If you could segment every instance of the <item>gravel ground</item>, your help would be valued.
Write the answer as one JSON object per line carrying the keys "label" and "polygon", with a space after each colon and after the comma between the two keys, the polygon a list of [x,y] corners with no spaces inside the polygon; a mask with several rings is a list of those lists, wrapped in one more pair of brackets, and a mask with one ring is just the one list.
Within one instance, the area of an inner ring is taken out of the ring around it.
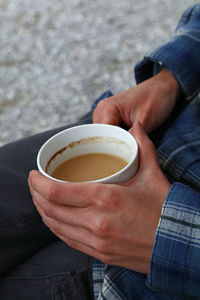
{"label": "gravel ground", "polygon": [[0,145],[20,138],[74,121],[84,113],[88,111],[94,99],[105,90],[109,89],[116,93],[135,84],[133,71],[133,67],[137,60],[142,58],[144,54],[165,41],[171,36],[178,20],[185,8],[196,1],[187,0],[183,1],[173,0],[148,0],[144,1],[134,0],[61,0],[57,1],[47,0],[0,0],[0,7]]}

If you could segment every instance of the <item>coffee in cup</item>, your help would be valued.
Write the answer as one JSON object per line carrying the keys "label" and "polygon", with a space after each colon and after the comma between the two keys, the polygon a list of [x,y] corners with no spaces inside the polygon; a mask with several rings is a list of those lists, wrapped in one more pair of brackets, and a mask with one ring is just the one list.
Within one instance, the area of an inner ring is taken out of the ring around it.
{"label": "coffee in cup", "polygon": [[76,156],[67,160],[62,163],[52,172],[51,176],[57,179],[65,181],[73,182],[77,182],[92,181],[101,179],[110,176],[115,173],[116,173],[126,166],[128,163],[126,160],[116,155],[109,154],[105,153],[91,153],[87,154],[84,154]]}
{"label": "coffee in cup", "polygon": [[105,124],[90,124],[86,125],[81,125],[67,129],[57,134],[48,140],[41,148],[38,154],[37,161],[38,167],[41,173],[47,177],[57,181],[66,182],[66,181],[73,182],[100,182],[117,183],[126,181],[132,178],[137,171],[138,165],[138,149],[136,140],[130,133],[119,127]]}

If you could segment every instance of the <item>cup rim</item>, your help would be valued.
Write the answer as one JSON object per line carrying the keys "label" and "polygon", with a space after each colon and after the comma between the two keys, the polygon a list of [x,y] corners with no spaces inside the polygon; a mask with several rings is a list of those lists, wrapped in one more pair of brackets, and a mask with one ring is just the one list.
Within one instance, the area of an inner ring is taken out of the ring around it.
{"label": "cup rim", "polygon": [[[60,131],[46,140],[40,148],[37,155],[37,165],[39,172],[46,177],[54,181],[64,183],[73,183],[71,182],[58,179],[55,178],[50,175],[44,170],[43,169],[40,164],[40,157],[42,152],[48,143],[55,138],[60,135],[67,131],[72,131],[77,129],[81,127],[81,128],[86,127],[92,127],[96,126],[99,127],[103,127],[114,128],[130,136],[134,142],[135,146],[135,150],[133,156],[126,166],[117,172],[108,176],[104,177],[100,179],[89,181],[83,181],[86,183],[97,183],[102,182],[102,180],[108,181],[108,180],[112,178],[113,179],[117,177],[121,173],[127,170],[133,163],[137,158],[138,154],[138,144],[134,136],[128,131],[120,127],[115,125],[105,124],[97,124],[94,123],[90,124],[86,124],[74,126],[71,127]],[[79,183],[77,182],[72,182],[75,183]]]}

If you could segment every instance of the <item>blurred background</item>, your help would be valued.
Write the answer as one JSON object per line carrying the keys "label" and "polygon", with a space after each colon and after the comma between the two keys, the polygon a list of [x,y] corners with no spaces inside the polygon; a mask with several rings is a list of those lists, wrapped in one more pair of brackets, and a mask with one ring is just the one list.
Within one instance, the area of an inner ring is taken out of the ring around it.
{"label": "blurred background", "polygon": [[180,17],[186,7],[198,2],[190,0],[109,0],[0,0],[0,145],[7,143],[32,134],[73,122],[89,110],[93,100],[103,92],[108,89],[116,93],[135,85],[133,69],[135,63],[149,51],[166,41],[171,36]]}

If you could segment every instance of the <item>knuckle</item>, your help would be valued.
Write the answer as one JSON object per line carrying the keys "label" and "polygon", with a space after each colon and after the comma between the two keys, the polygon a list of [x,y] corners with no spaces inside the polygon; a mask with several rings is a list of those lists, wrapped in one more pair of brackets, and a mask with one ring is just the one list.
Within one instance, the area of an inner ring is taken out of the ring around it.
{"label": "knuckle", "polygon": [[98,109],[103,110],[104,110],[105,107],[107,107],[109,102],[107,98],[103,99],[105,100],[100,101],[97,105],[96,110],[100,110]]}
{"label": "knuckle", "polygon": [[94,114],[95,116],[103,113],[106,111],[110,110],[111,106],[112,108],[113,103],[111,97],[107,98],[104,98],[106,99],[100,101],[97,105],[94,111]]}
{"label": "knuckle", "polygon": [[43,209],[44,213],[47,217],[51,218],[55,216],[55,205],[53,203],[47,202]]}
{"label": "knuckle", "polygon": [[60,235],[62,232],[60,224],[57,220],[52,220],[50,225],[51,229],[56,235]]}
{"label": "knuckle", "polygon": [[114,187],[112,186],[109,192],[108,199],[111,201],[108,201],[109,209],[116,210],[118,210],[120,206],[121,202],[120,197],[120,191],[119,187]]}
{"label": "knuckle", "polygon": [[101,197],[103,189],[102,184],[94,184],[91,188],[90,190],[92,195],[94,196],[90,198],[92,199],[91,201],[91,205],[92,205],[97,208],[100,209],[102,204],[103,204],[102,201],[102,197]]}
{"label": "knuckle", "polygon": [[70,189],[71,195],[73,195],[75,198],[77,196],[78,197],[80,193],[79,186],[76,184],[71,184],[71,191]]}
{"label": "knuckle", "polygon": [[53,183],[49,183],[49,184],[46,189],[45,192],[45,197],[48,201],[52,202],[56,199],[58,192],[54,184]]}
{"label": "knuckle", "polygon": [[99,209],[103,209],[107,207],[107,202],[109,201],[107,201],[110,197],[111,196],[110,189],[109,190],[108,186],[103,187],[103,185],[100,185],[96,192],[95,202],[98,208]]}
{"label": "knuckle", "polygon": [[97,205],[98,209],[103,211],[114,210],[118,208],[120,204],[119,194],[118,192],[118,188],[114,187],[114,189],[112,185],[110,186],[102,187],[97,196],[95,200]]}
{"label": "knuckle", "polygon": [[96,247],[97,251],[103,254],[106,254],[108,251],[108,241],[103,239],[98,239],[96,242],[95,249]]}
{"label": "knuckle", "polygon": [[108,221],[103,218],[97,217],[92,227],[94,232],[96,236],[103,238],[107,236],[109,227]]}
{"label": "knuckle", "polygon": [[69,246],[72,248],[77,248],[77,242],[73,241],[75,240],[67,239],[66,242],[68,245]]}

